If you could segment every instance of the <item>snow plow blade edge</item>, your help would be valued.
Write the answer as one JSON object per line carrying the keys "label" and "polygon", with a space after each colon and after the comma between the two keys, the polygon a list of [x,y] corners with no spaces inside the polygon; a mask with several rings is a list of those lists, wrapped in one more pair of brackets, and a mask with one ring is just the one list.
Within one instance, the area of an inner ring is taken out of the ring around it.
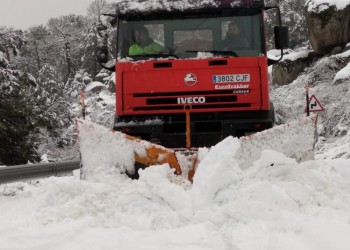
{"label": "snow plow blade edge", "polygon": [[[172,149],[168,149],[159,145],[112,130],[100,125],[87,121],[78,119],[77,123],[81,156],[81,175],[82,179],[92,179],[106,169],[110,172],[112,167],[117,168],[123,173],[133,174],[135,170],[135,161],[146,166],[157,165],[167,163],[174,169],[176,174],[184,173],[191,180],[195,172],[194,164],[198,161],[192,157],[191,169],[184,172],[181,167],[176,155],[177,151]],[[299,162],[307,160],[313,159],[314,155],[314,148],[317,136],[316,130],[317,116],[302,117],[289,123],[273,127],[273,128],[248,136],[239,138],[241,145],[235,156],[235,157],[242,169],[248,168],[255,160],[259,159],[262,150],[266,149],[270,149],[284,153],[287,157],[294,158]]]}

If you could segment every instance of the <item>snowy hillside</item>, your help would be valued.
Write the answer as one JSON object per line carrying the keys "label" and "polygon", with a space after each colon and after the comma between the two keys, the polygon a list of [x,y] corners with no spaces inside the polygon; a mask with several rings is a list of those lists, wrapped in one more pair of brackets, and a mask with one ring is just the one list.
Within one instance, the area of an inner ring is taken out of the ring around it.
{"label": "snowy hillside", "polygon": [[[272,98],[275,106],[277,122],[284,123],[294,119],[299,116],[304,114],[306,104],[305,97],[305,84],[308,83],[310,87],[310,96],[315,95],[325,109],[325,111],[319,113],[318,129],[319,139],[317,145],[316,158],[324,159],[335,158],[343,158],[348,159],[350,156],[350,135],[348,131],[350,127],[350,110],[349,106],[350,98],[350,45],[349,43],[345,52],[328,57],[324,57],[314,63],[307,68],[291,83],[283,87],[272,86]],[[289,54],[284,59],[294,60],[298,57],[302,57],[306,54],[302,51]],[[331,154],[327,153],[330,149]]]}

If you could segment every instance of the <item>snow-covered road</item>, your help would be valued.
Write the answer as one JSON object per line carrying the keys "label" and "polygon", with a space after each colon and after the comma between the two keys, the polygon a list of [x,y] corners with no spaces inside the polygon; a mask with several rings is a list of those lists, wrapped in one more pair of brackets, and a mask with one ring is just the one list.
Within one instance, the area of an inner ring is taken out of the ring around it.
{"label": "snow-covered road", "polygon": [[240,167],[232,149],[237,147],[237,140],[229,138],[216,145],[215,150],[204,155],[192,184],[180,177],[176,177],[168,165],[156,166],[141,171],[139,180],[132,180],[121,174],[113,173],[101,182],[81,181],[77,171],[74,177],[49,178],[37,182],[0,185],[0,249],[133,249],[234,249],[251,250],[255,249],[314,250],[347,250],[350,243],[350,160],[345,159],[331,160],[311,160],[299,164],[295,161],[276,151],[268,150],[263,151],[261,157],[245,170]]}

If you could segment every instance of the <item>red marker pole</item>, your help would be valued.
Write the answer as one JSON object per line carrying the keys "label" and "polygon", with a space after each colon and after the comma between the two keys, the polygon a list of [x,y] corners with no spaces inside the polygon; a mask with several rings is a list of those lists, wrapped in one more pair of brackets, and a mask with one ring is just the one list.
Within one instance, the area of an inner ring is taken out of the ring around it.
{"label": "red marker pole", "polygon": [[308,83],[305,84],[306,94],[306,111],[308,117],[310,115],[309,100],[309,87]]}
{"label": "red marker pole", "polygon": [[82,88],[80,91],[80,101],[82,108],[82,112],[83,118],[85,121],[85,102],[84,91]]}

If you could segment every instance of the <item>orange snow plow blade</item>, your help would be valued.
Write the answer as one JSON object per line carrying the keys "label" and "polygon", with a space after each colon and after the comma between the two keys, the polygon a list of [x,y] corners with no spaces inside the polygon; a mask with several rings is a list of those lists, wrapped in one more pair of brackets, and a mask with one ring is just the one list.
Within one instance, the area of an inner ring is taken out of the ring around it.
{"label": "orange snow plow blade", "polygon": [[[103,172],[108,174],[118,169],[119,173],[127,173],[133,176],[135,169],[135,162],[139,163],[145,166],[158,165],[167,163],[170,167],[174,169],[176,174],[181,174],[185,177],[191,180],[195,174],[196,167],[200,165],[196,151],[187,150],[169,149],[156,144],[115,131],[109,129],[103,126],[83,120],[77,120],[81,158],[81,175],[82,179],[95,179],[94,176]],[[280,152],[300,162],[313,159],[314,155],[314,148],[317,136],[316,129],[317,116],[311,116],[309,117],[302,117],[289,123],[277,126],[271,129],[267,130],[245,137],[239,138],[240,146],[235,155],[235,159],[242,169],[252,166],[253,162],[259,158],[263,150],[268,149]]]}
{"label": "orange snow plow blade", "polygon": [[[152,165],[168,163],[170,167],[174,168],[177,174],[181,174],[182,173],[181,168],[176,157],[175,152],[174,150],[168,149],[152,143],[149,143],[149,147],[145,148],[147,154],[143,155],[135,154],[135,161],[146,166],[150,166]],[[142,140],[141,139],[128,135],[125,134],[125,138],[129,140],[134,141],[141,144]]]}
{"label": "orange snow plow blade", "polygon": [[102,169],[110,169],[111,172],[115,167],[119,169],[123,172],[133,175],[135,170],[134,167],[136,162],[145,166],[158,165],[166,163],[175,170],[175,173],[180,175],[182,171],[176,156],[176,152],[175,151],[123,133],[109,129],[103,126],[88,121],[77,119],[78,134],[80,147],[81,159],[81,175],[82,179],[89,179],[94,175],[99,175],[98,171],[102,171]]}

